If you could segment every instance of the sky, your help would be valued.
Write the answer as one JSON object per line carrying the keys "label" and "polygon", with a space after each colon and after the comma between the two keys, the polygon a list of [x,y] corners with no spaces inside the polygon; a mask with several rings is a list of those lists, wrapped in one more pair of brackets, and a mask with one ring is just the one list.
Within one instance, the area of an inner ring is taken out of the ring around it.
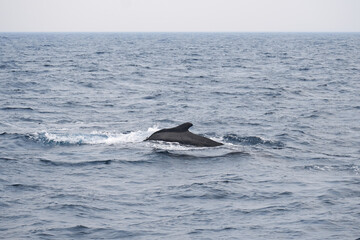
{"label": "sky", "polygon": [[0,0],[0,32],[360,32],[360,0]]}

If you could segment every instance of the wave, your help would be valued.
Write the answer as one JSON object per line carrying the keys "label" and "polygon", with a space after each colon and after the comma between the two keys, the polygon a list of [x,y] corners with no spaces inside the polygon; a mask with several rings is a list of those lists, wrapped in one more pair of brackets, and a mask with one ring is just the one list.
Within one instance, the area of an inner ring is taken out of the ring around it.
{"label": "wave", "polygon": [[74,167],[78,166],[99,165],[107,165],[111,164],[113,160],[103,160],[91,161],[73,162],[67,162],[53,161],[44,159],[40,159],[40,163],[41,162],[48,165],[57,166]]}
{"label": "wave", "polygon": [[63,168],[69,167],[73,168],[77,167],[81,168],[82,167],[93,166],[97,166],[114,164],[119,163],[117,164],[130,165],[143,165],[150,164],[153,162],[150,160],[132,160],[118,159],[100,160],[96,160],[90,161],[92,160],[86,161],[57,161],[45,159],[36,159],[38,160],[44,165],[54,167],[65,167]]}
{"label": "wave", "polygon": [[8,185],[8,187],[16,189],[16,190],[31,191],[35,190],[40,188],[40,185],[34,185],[24,184],[16,183],[14,184]]}
{"label": "wave", "polygon": [[[37,234],[40,236],[46,236],[47,239],[50,236],[59,236],[64,239],[75,239],[84,238],[85,235],[90,239],[127,239],[136,237],[141,236],[145,234],[150,234],[145,231],[132,231],[122,230],[110,228],[95,228],[82,225],[78,225],[74,226],[59,228],[51,228],[44,230],[39,230]],[[71,210],[71,205],[70,208]]]}
{"label": "wave", "polygon": [[185,150],[167,150],[159,148],[154,151],[156,154],[174,158],[185,159],[190,159],[188,160],[197,159],[201,159],[205,158],[206,159],[213,158],[234,157],[245,156],[249,155],[248,153],[240,150],[232,149],[222,147],[220,148],[210,148],[212,149],[206,148],[193,149]]}
{"label": "wave", "polygon": [[360,173],[360,166],[358,165],[353,164],[339,165],[320,165],[316,164],[314,165],[310,165],[293,167],[296,169],[302,169],[310,171],[325,171],[346,172],[352,173],[356,175],[359,175]]}
{"label": "wave", "polygon": [[255,145],[264,145],[273,148],[278,148],[280,149],[285,147],[285,144],[280,141],[269,140],[265,140],[260,137],[254,136],[248,136],[242,137],[235,134],[228,134],[223,137],[223,138],[225,141],[230,143],[237,144],[254,146]]}
{"label": "wave", "polygon": [[[17,161],[17,160],[13,158],[1,157],[0,156],[0,160],[3,161]],[[1,134],[0,133],[0,135],[1,135]]]}
{"label": "wave", "polygon": [[0,132],[0,137],[8,138],[13,139],[18,139],[26,137],[26,135],[18,133],[14,133],[2,132],[1,134]]}
{"label": "wave", "polygon": [[61,145],[65,146],[72,145],[85,145],[106,144],[110,145],[122,143],[136,143],[141,142],[154,132],[158,130],[156,127],[152,127],[145,131],[137,131],[122,133],[117,133],[101,132],[95,131],[89,134],[83,133],[53,133],[45,131],[38,133],[28,135],[27,138],[33,141],[42,143],[46,145]]}
{"label": "wave", "polygon": [[33,111],[34,109],[30,107],[2,107],[4,108],[0,108],[0,110],[7,111]]}

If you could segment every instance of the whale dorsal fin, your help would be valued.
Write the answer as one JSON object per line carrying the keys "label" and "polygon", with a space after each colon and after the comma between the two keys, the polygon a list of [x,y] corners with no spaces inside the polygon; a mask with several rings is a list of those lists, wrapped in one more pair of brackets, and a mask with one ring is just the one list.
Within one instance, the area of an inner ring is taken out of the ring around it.
{"label": "whale dorsal fin", "polygon": [[193,124],[189,122],[185,122],[187,123],[184,123],[176,127],[168,129],[166,129],[166,131],[173,132],[184,132],[188,131],[189,128],[193,126]]}

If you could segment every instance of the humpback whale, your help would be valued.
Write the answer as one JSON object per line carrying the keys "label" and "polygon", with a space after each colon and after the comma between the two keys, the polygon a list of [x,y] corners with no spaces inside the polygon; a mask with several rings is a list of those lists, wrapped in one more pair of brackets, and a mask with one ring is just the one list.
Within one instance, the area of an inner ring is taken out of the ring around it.
{"label": "humpback whale", "polygon": [[154,140],[170,142],[177,142],[181,144],[187,145],[191,145],[201,147],[214,147],[218,146],[223,145],[223,144],[204,137],[194,134],[187,130],[194,124],[187,122],[173,128],[163,129],[156,132],[146,139],[145,140],[145,141]]}

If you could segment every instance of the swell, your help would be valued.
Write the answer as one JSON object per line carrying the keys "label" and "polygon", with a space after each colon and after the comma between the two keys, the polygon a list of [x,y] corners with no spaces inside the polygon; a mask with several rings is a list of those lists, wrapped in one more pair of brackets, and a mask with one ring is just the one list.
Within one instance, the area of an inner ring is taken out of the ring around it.
{"label": "swell", "polygon": [[29,191],[33,191],[41,188],[41,186],[39,185],[22,184],[20,183],[13,183],[15,184],[8,185],[8,187],[14,190]]}
{"label": "swell", "polygon": [[74,167],[92,166],[97,165],[108,165],[112,163],[114,161],[112,160],[105,160],[89,161],[73,162],[55,161],[44,159],[39,159],[40,162],[47,165],[55,166]]}
{"label": "swell", "polygon": [[253,146],[258,145],[262,145],[273,148],[277,148],[280,149],[285,147],[285,145],[283,142],[279,141],[269,140],[265,140],[260,137],[254,136],[248,136],[242,137],[235,134],[228,134],[223,137],[225,141],[231,143],[236,144]]}
{"label": "swell", "polygon": [[33,111],[34,109],[30,107],[2,107],[4,108],[0,108],[0,110],[7,111]]}
{"label": "swell", "polygon": [[140,160],[120,160],[112,159],[104,160],[84,161],[71,162],[61,161],[57,161],[45,159],[38,159],[41,163],[48,166],[61,167],[82,167],[91,166],[104,165],[108,165],[116,163],[127,165],[140,165],[152,163],[152,161]]}
{"label": "swell", "polygon": [[335,165],[334,165],[314,164],[312,165],[298,166],[294,167],[294,169],[299,170],[316,171],[323,172],[344,172],[351,173],[356,175],[360,175],[360,165],[353,164]]}
{"label": "swell", "polygon": [[210,152],[209,154],[209,149],[206,149],[202,148],[204,149],[199,149],[199,151],[197,152],[189,151],[169,150],[161,149],[157,149],[153,152],[158,155],[169,157],[180,159],[194,160],[199,159],[223,158],[247,156],[249,155],[249,153],[241,151],[234,150],[234,151],[227,152],[223,152],[219,151],[220,152],[214,152],[212,156]]}
{"label": "swell", "polygon": [[198,182],[176,186],[169,187],[169,194],[172,198],[179,199],[205,199],[209,200],[218,199],[240,200],[247,201],[258,201],[271,200],[286,199],[290,198],[293,194],[293,192],[287,191],[259,191],[255,192],[249,191],[237,191],[238,188],[245,184],[246,184],[246,180],[240,177],[235,178],[226,178],[204,182]]}
{"label": "swell", "polygon": [[0,133],[0,137],[2,137],[6,139],[24,139],[24,140],[29,136],[26,134],[16,133],[12,133],[4,132],[2,133]]}
{"label": "swell", "polygon": [[87,236],[86,238],[93,239],[126,239],[131,238],[138,237],[145,234],[149,235],[149,233],[145,231],[145,232],[130,231],[111,228],[101,228],[93,227],[82,225],[74,225],[76,226],[54,228],[50,228],[45,230],[39,230],[38,235],[47,237],[52,236],[56,236],[65,239],[74,239],[83,238]]}

